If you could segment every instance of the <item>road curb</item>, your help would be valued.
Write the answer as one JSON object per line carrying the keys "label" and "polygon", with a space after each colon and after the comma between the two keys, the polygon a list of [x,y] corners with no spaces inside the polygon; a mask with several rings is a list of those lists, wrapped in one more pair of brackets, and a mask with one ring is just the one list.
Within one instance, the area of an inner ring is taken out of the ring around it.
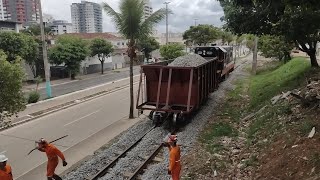
{"label": "road curb", "polygon": [[[59,105],[43,110],[33,113],[31,114],[38,114],[40,115],[31,116],[33,115],[29,114],[30,118],[14,123],[11,124],[0,128],[0,132],[11,128],[17,126],[34,120],[45,116],[62,110],[69,108],[82,103],[87,102],[94,99],[98,98],[102,96],[116,92],[126,88],[130,87],[130,85],[124,85],[126,86],[116,87],[113,89],[105,91],[103,91],[90,95],[86,96],[82,98],[70,101],[63,104]],[[138,83],[138,81],[137,81],[132,84],[134,85]],[[54,109],[52,110],[46,111],[49,109],[51,109],[52,108]],[[55,107],[57,107],[58,108],[53,108]]]}

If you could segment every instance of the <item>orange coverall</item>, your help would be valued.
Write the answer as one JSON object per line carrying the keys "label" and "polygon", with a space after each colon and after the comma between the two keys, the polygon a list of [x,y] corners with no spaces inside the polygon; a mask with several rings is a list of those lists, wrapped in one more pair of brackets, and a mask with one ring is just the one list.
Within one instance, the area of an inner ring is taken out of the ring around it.
{"label": "orange coverall", "polygon": [[8,165],[6,165],[4,170],[1,170],[0,168],[0,180],[13,180],[12,171],[10,166]]}
{"label": "orange coverall", "polygon": [[181,165],[180,162],[180,148],[177,144],[177,146],[170,146],[169,149],[170,156],[169,157],[169,171],[171,171],[172,180],[179,180],[180,178]]}
{"label": "orange coverall", "polygon": [[58,156],[63,160],[61,161],[65,161],[65,158],[62,152],[55,147],[55,146],[51,144],[47,144],[43,149],[40,150],[46,153],[48,159],[47,168],[47,177],[52,177],[54,174],[56,168],[59,162],[58,157]]}

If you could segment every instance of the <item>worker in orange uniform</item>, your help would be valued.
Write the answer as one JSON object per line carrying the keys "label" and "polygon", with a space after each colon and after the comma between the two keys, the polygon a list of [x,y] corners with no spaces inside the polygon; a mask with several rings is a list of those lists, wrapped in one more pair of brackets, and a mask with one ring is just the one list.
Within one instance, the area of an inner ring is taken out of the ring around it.
{"label": "worker in orange uniform", "polygon": [[0,180],[13,180],[13,178],[12,171],[10,165],[7,164],[7,162],[8,158],[4,155],[1,155],[0,153]]}
{"label": "worker in orange uniform", "polygon": [[177,135],[170,135],[168,139],[168,142],[163,145],[167,146],[169,149],[169,163],[168,174],[172,176],[172,180],[179,180],[180,178],[181,165],[180,160],[180,148],[177,144]]}
{"label": "worker in orange uniform", "polygon": [[62,178],[55,174],[55,170],[59,162],[58,156],[62,159],[63,163],[63,167],[67,165],[67,163],[64,156],[62,152],[53,145],[48,143],[45,139],[41,138],[37,143],[38,143],[38,150],[46,153],[48,159],[47,168],[47,179],[50,180],[62,180]]}

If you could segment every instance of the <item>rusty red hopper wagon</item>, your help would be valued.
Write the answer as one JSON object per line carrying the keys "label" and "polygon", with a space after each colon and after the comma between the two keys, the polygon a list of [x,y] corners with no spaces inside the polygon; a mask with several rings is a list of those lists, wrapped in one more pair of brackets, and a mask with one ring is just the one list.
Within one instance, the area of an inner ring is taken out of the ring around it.
{"label": "rusty red hopper wagon", "polygon": [[146,65],[141,66],[141,71],[140,78],[137,101],[137,109],[142,110],[151,110],[150,117],[156,125],[162,122],[164,118],[171,117],[174,124],[179,120],[184,120],[190,114],[198,109],[207,99],[210,93],[217,89],[219,83],[234,67],[234,62],[230,63],[226,63],[226,52],[222,51],[219,47],[204,47],[200,48],[196,48],[196,53],[207,59],[207,62],[195,67],[186,67],[168,66],[170,61]]}

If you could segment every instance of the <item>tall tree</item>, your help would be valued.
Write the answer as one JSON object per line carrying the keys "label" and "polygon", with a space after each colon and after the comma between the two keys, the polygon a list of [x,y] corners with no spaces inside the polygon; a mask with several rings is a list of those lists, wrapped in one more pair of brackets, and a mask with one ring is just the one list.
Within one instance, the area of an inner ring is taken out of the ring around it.
{"label": "tall tree", "polygon": [[133,109],[134,105],[133,94],[133,60],[136,55],[135,51],[136,49],[136,44],[137,40],[143,37],[147,37],[152,34],[155,24],[159,23],[165,16],[167,12],[164,8],[160,9],[152,14],[146,19],[144,21],[144,0],[121,0],[119,6],[120,12],[116,12],[109,4],[105,3],[104,8],[107,13],[112,19],[115,24],[117,29],[123,36],[129,40],[128,47],[128,54],[130,58],[130,110],[129,117],[130,119],[134,118]]}
{"label": "tall tree", "polygon": [[114,51],[113,46],[111,43],[111,42],[104,40],[106,39],[97,38],[93,40],[92,41],[90,45],[91,55],[92,56],[98,56],[98,58],[101,64],[101,74],[104,74],[104,63],[107,57],[110,57],[111,53]]}
{"label": "tall tree", "polygon": [[167,45],[161,46],[160,51],[160,53],[163,58],[167,60],[172,59],[174,59],[185,54],[183,51],[184,50],[184,46],[180,44],[176,43],[171,43]]}
{"label": "tall tree", "polygon": [[228,0],[219,0],[224,10],[225,14],[224,20],[226,21],[228,29],[235,33],[240,34],[249,33],[259,35],[275,35],[284,37],[287,42],[293,41],[300,50],[307,53],[309,55],[312,67],[319,67],[316,57],[316,51],[317,43],[320,39],[320,23],[316,23],[320,21],[320,1],[312,0],[308,1],[286,0],[269,1],[261,0],[232,1]]}
{"label": "tall tree", "polygon": [[2,51],[0,51],[0,88],[1,86],[0,95],[0,127],[4,125],[5,125],[4,122],[5,118],[9,117],[22,110],[25,108],[25,100],[24,95],[22,91],[22,82],[24,78],[24,73],[20,65],[20,61],[21,60],[17,59],[11,63],[7,61],[7,57],[5,53]]}
{"label": "tall tree", "polygon": [[76,37],[72,36],[62,36],[57,40],[57,44],[53,48],[49,49],[49,57],[50,63],[58,65],[64,64],[65,67],[69,70],[71,79],[75,79],[75,76],[79,71],[81,63],[89,54],[89,50],[86,41]]}
{"label": "tall tree", "polygon": [[227,43],[228,46],[234,39],[234,35],[230,32],[226,31],[221,31],[220,33],[220,37],[222,41],[222,45],[223,44]]}
{"label": "tall tree", "polygon": [[157,42],[155,38],[151,37],[146,37],[148,38],[139,39],[137,43],[137,46],[140,51],[144,52],[144,54],[148,61],[151,57],[151,52],[160,48],[160,46],[159,42]]}
{"label": "tall tree", "polygon": [[283,37],[267,35],[266,35],[259,37],[259,43],[258,48],[262,53],[262,55],[268,58],[276,58],[281,61],[283,60],[285,62],[289,61],[291,58],[290,54],[292,49],[294,48],[294,43],[286,42],[284,38],[283,40]]}
{"label": "tall tree", "polygon": [[205,45],[214,41],[218,39],[220,34],[220,30],[217,28],[211,25],[203,24],[205,25],[191,26],[189,29],[184,32],[183,37],[184,40],[191,41],[193,42],[193,44],[201,45]]}
{"label": "tall tree", "polygon": [[38,50],[37,51],[38,45],[34,39],[30,36],[24,34],[11,32],[1,32],[0,35],[0,49],[2,49],[7,56],[7,58],[10,62],[15,60],[18,56],[27,61],[27,62],[32,61],[36,59]]}

